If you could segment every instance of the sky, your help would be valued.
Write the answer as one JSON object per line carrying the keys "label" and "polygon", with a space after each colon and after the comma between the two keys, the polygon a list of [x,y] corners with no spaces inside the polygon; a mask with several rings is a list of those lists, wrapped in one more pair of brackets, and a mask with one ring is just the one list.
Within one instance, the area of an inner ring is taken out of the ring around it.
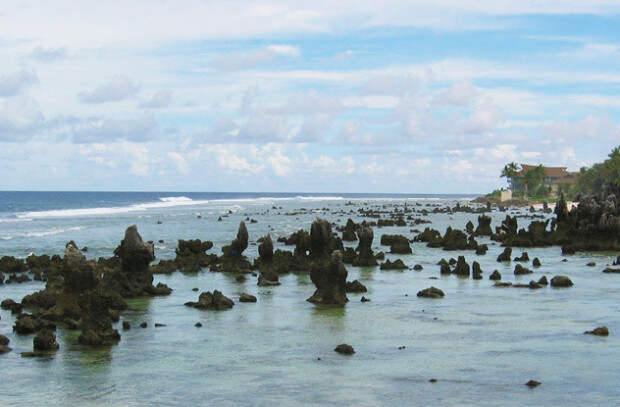
{"label": "sky", "polygon": [[506,162],[565,166],[571,171],[602,161],[614,146],[620,145],[620,0],[448,0],[232,1],[213,0],[51,1],[5,2],[0,10],[0,190],[60,190],[427,193],[483,193],[507,185],[499,175]]}

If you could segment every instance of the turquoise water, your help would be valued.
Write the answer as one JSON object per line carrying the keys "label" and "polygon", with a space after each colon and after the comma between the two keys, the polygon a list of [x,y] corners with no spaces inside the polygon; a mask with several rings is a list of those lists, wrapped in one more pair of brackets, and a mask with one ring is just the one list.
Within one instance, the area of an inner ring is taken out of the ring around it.
{"label": "turquoise water", "polygon": [[[494,261],[502,249],[484,238],[478,241],[491,245],[488,254],[478,257],[472,252],[444,252],[415,242],[412,255],[387,255],[388,259],[402,258],[407,265],[423,264],[423,271],[386,271],[348,266],[349,280],[358,279],[370,290],[365,294],[372,302],[360,303],[360,294],[348,294],[350,301],[344,308],[321,308],[305,301],[315,290],[307,274],[291,274],[281,277],[281,287],[257,287],[255,277],[238,284],[234,276],[206,271],[193,275],[155,276],[175,290],[170,297],[130,300],[130,308],[120,318],[132,322],[132,330],[123,332],[119,345],[97,351],[77,345],[76,333],[58,329],[59,352],[47,358],[22,358],[19,353],[32,350],[32,337],[12,334],[13,318],[8,311],[0,310],[0,333],[10,336],[12,352],[0,356],[3,378],[0,384],[0,405],[93,405],[131,406],[150,405],[396,405],[617,405],[620,398],[618,359],[620,352],[620,276],[600,272],[617,253],[562,255],[558,247],[528,250],[530,258],[539,257],[543,263],[531,276],[513,276],[514,263],[506,265]],[[157,258],[172,258],[177,238],[213,239],[216,253],[235,236],[239,222],[248,216],[259,221],[247,224],[252,242],[268,232],[275,238],[309,226],[317,215],[344,224],[349,217],[358,222],[365,218],[340,213],[372,206],[412,204],[454,204],[455,199],[354,198],[352,206],[334,196],[327,198],[301,198],[214,200],[129,211],[98,210],[82,215],[71,212],[6,211],[0,219],[14,219],[0,224],[0,254],[26,256],[29,252],[59,254],[69,238],[89,248],[88,257],[109,256],[122,237],[125,227],[135,222],[144,239],[165,242],[156,246]],[[494,288],[487,276],[497,268],[505,281],[524,281],[559,274],[568,275],[576,285],[568,289]],[[455,276],[440,276],[437,260],[461,255],[482,265],[484,280],[460,279]],[[203,291],[217,289],[237,302],[230,311],[201,311],[183,306],[184,302],[198,298],[194,286]],[[443,232],[448,225],[461,228],[477,214],[429,214],[430,226]],[[43,287],[38,282],[0,286],[0,298],[18,298]],[[433,285],[447,293],[441,300],[416,298],[416,292]],[[402,233],[411,237],[410,227],[375,229],[375,251],[388,249],[378,244],[381,233]],[[611,334],[607,339],[581,334],[601,324],[609,327]],[[357,350],[354,356],[339,356],[332,348],[345,341]],[[241,303],[236,300],[242,291],[257,295],[258,303]],[[312,213],[290,216],[282,214],[304,207]],[[543,384],[532,390],[522,384],[533,378]],[[252,243],[246,253],[250,258],[257,256],[257,246]],[[90,208],[125,208],[134,204],[94,206]],[[493,212],[494,227],[506,214]],[[217,223],[217,217],[231,210],[232,214]],[[143,321],[150,323],[146,330],[136,326]],[[155,329],[154,322],[167,324]],[[585,266],[595,260],[597,267]],[[202,328],[193,327],[200,320]]]}

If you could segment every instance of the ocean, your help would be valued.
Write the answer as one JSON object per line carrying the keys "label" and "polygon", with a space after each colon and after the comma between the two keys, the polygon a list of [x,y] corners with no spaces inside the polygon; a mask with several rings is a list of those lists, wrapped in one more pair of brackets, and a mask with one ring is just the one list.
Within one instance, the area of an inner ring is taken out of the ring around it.
{"label": "ocean", "polygon": [[[458,405],[487,406],[562,405],[620,405],[618,357],[620,353],[620,283],[618,276],[601,272],[619,253],[581,253],[564,257],[559,247],[525,249],[531,259],[538,256],[543,264],[532,275],[513,276],[514,265],[495,262],[503,247],[483,237],[477,240],[490,246],[487,254],[478,256],[471,251],[447,252],[414,242],[412,255],[386,255],[387,260],[402,259],[407,265],[422,264],[423,271],[382,271],[377,268],[347,266],[349,280],[359,279],[368,289],[369,303],[360,302],[361,294],[347,294],[350,300],[344,308],[319,307],[305,301],[316,289],[306,273],[282,275],[280,287],[257,287],[255,277],[240,283],[231,275],[205,270],[196,274],[155,275],[155,283],[163,282],[175,290],[169,297],[129,299],[129,310],[121,312],[121,320],[129,321],[134,328],[122,332],[119,345],[93,350],[77,344],[77,332],[58,328],[59,351],[49,357],[23,358],[20,353],[32,350],[32,337],[13,334],[14,315],[0,309],[0,333],[9,336],[13,351],[0,356],[3,378],[0,385],[0,406],[56,406],[295,405]],[[245,253],[251,260],[258,255],[256,240],[270,232],[273,240],[309,226],[317,216],[343,225],[350,218],[360,223],[359,208],[391,208],[395,205],[432,209],[434,205],[466,204],[474,196],[452,195],[253,193],[87,192],[0,192],[0,255],[61,254],[69,239],[88,249],[86,257],[111,256],[128,225],[136,224],[144,240],[154,240],[157,260],[173,258],[177,240],[195,238],[214,241],[213,254],[234,238],[240,221],[253,218],[257,223],[247,223],[251,243]],[[381,233],[400,233],[413,238],[412,228],[432,227],[442,232],[449,226],[463,229],[469,220],[476,224],[476,213],[428,214],[429,225],[375,228],[374,252],[389,249],[379,244]],[[560,274],[569,276],[576,285],[567,289],[495,288],[487,276],[497,269],[506,281],[523,282]],[[464,255],[469,263],[478,260],[485,274],[481,281],[440,275],[437,260]],[[217,289],[237,302],[229,311],[200,311],[182,305],[197,299],[199,292]],[[0,299],[16,299],[45,287],[42,282],[0,285]],[[447,294],[440,300],[418,298],[415,293],[433,285]],[[353,345],[357,354],[343,357],[332,350],[341,342]],[[609,338],[582,334],[600,324],[610,328]],[[257,296],[257,303],[241,303],[236,300],[243,291]],[[493,227],[498,226],[507,213],[492,211]],[[523,384],[533,378],[543,384],[532,390]],[[529,219],[519,218],[519,226],[527,226]],[[515,214],[526,215],[528,209],[515,209]],[[145,330],[138,327],[140,321],[149,323]],[[292,249],[276,242],[276,249]]]}

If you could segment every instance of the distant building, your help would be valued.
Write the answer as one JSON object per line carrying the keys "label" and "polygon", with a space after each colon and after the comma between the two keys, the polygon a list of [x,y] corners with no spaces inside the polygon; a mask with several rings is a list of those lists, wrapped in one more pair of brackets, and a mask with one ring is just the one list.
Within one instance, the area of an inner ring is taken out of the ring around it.
{"label": "distant building", "polygon": [[[573,184],[577,181],[579,172],[571,172],[567,171],[567,167],[544,167],[544,177],[542,181],[543,185],[549,188],[552,194],[557,194],[562,186],[567,186]],[[525,190],[524,178],[528,171],[532,170],[537,167],[536,165],[521,164],[521,171],[518,172],[516,177],[510,180],[510,183],[512,191],[521,191]]]}
{"label": "distant building", "polygon": [[512,191],[510,190],[501,190],[500,193],[500,201],[503,202],[508,201],[512,199]]}

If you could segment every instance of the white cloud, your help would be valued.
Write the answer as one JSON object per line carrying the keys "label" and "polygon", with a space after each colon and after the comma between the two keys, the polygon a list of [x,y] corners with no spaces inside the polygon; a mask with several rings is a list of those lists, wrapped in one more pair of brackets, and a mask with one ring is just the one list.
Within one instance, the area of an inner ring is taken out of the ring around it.
{"label": "white cloud", "polygon": [[21,96],[4,100],[0,100],[0,141],[17,141],[32,137],[33,133],[39,129],[44,123],[44,117],[37,103],[31,98]]}
{"label": "white cloud", "polygon": [[219,70],[226,71],[230,71],[246,69],[265,64],[271,62],[279,57],[298,57],[301,51],[296,47],[289,45],[271,45],[266,47],[246,52],[236,52],[220,55],[215,58],[212,63],[213,67]]}
{"label": "white cloud", "polygon": [[146,108],[163,108],[167,107],[171,104],[173,92],[171,90],[165,89],[164,90],[160,90],[154,93],[148,100],[144,100],[139,103],[139,107]]}
{"label": "white cloud", "polygon": [[474,87],[470,81],[462,81],[457,83],[456,83],[447,89],[439,93],[434,100],[435,103],[441,105],[446,105],[467,106],[473,104],[476,97],[479,96],[479,91]]}
{"label": "white cloud", "polygon": [[175,165],[178,171],[183,174],[188,174],[189,172],[189,166],[187,161],[185,157],[181,154],[177,152],[168,152],[167,155],[173,162]]}
{"label": "white cloud", "polygon": [[78,94],[78,99],[83,103],[96,104],[121,101],[133,97],[138,92],[139,88],[136,84],[127,77],[123,75],[116,75],[107,82],[97,87],[91,91],[83,91]]}
{"label": "white cloud", "polygon": [[67,54],[67,50],[63,47],[59,48],[45,48],[40,46],[36,46],[30,54],[30,57],[41,62],[53,62],[62,59],[66,58]]}
{"label": "white cloud", "polygon": [[22,92],[26,87],[40,82],[37,76],[34,72],[23,69],[22,70],[0,76],[0,97],[7,97],[14,96]]}
{"label": "white cloud", "polygon": [[72,134],[72,139],[74,143],[103,143],[121,139],[131,141],[148,141],[154,138],[157,134],[157,124],[154,118],[148,114],[140,117],[127,119],[105,118],[101,118],[91,119],[83,123],[73,126],[71,130]]}

